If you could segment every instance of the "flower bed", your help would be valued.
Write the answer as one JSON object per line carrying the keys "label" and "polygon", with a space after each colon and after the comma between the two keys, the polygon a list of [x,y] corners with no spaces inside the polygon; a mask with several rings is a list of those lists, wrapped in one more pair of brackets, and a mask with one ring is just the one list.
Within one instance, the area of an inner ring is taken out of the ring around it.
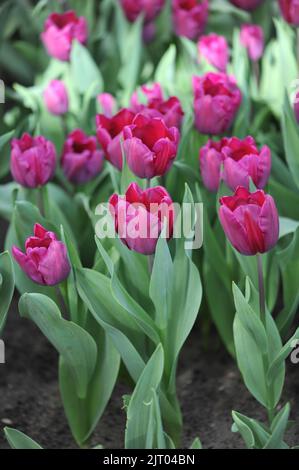
{"label": "flower bed", "polygon": [[298,292],[297,282],[299,252],[298,79],[299,44],[295,35],[299,22],[297,2],[260,0],[86,1],[41,2],[4,2],[0,9],[3,26],[0,65],[4,75],[0,87],[2,121],[0,131],[0,216],[7,221],[1,227],[0,266],[0,362],[5,374],[0,386],[3,401],[3,447],[28,448],[96,447],[133,449],[226,448],[289,449],[298,446],[298,418],[295,373],[299,361]]}

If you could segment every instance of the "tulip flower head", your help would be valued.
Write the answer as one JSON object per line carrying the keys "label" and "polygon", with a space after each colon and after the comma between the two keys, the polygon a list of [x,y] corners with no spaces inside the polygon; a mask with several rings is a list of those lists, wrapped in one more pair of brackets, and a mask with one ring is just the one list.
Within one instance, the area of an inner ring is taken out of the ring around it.
{"label": "tulip flower head", "polygon": [[106,117],[111,118],[115,112],[117,107],[117,104],[115,99],[114,96],[109,93],[102,93],[97,96],[97,100],[101,108],[102,112]]}
{"label": "tulip flower head", "polygon": [[260,190],[251,194],[247,189],[242,187],[238,187],[234,195],[220,198],[219,218],[224,231],[230,242],[237,251],[244,255],[248,256],[266,252],[272,249],[278,241],[279,231],[279,219],[277,209],[274,201],[272,197]]}
{"label": "tulip flower head", "polygon": [[231,126],[241,103],[242,97],[241,92],[236,83],[234,78],[223,73],[216,73],[210,72],[202,76],[193,76],[195,125],[199,132],[204,134],[217,135],[226,132]]}
{"label": "tulip flower head", "polygon": [[199,39],[198,46],[199,57],[202,57],[206,59],[208,63],[209,63],[220,71],[225,73],[229,58],[229,50],[226,38],[223,36],[218,35],[214,33],[208,34],[210,35],[203,36]]}
{"label": "tulip flower head", "polygon": [[263,30],[260,26],[252,24],[245,24],[241,26],[240,39],[243,46],[247,49],[249,57],[252,61],[258,61],[262,56],[264,49],[264,35]]}
{"label": "tulip flower head", "polygon": [[162,176],[169,170],[176,156],[179,140],[179,130],[175,127],[168,128],[162,118],[151,118],[142,114],[137,114],[131,125],[125,127],[123,131],[124,139],[124,149],[127,162],[130,169],[137,177],[150,179],[156,176]]}
{"label": "tulip flower head", "polygon": [[65,86],[63,82],[59,80],[52,80],[49,84],[45,90],[43,95],[45,104],[49,112],[54,115],[62,115],[67,113],[69,105],[68,94]]}
{"label": "tulip flower head", "polygon": [[285,21],[291,25],[297,27],[299,26],[299,0],[279,0],[279,4],[281,13]]}
{"label": "tulip flower head", "polygon": [[123,158],[122,153],[121,140],[123,137],[123,131],[124,127],[131,124],[135,116],[135,113],[128,109],[124,108],[110,118],[103,114],[99,114],[96,116],[97,138],[104,151],[106,159],[118,169],[122,170]]}
{"label": "tulip flower head", "polygon": [[68,277],[71,267],[68,259],[66,247],[61,241],[58,241],[55,233],[48,231],[39,224],[35,224],[34,229],[34,235],[26,239],[25,246],[25,254],[16,246],[11,247],[14,258],[25,273],[31,280],[40,285],[49,286],[57,285]]}
{"label": "tulip flower head", "polygon": [[41,35],[42,40],[49,55],[61,61],[69,61],[73,41],[76,40],[80,43],[84,44],[86,42],[88,35],[88,27],[86,19],[83,17],[78,17],[75,12],[71,10],[61,14],[57,13],[53,13],[45,20],[44,30]]}
{"label": "tulip flower head", "polygon": [[20,139],[13,139],[11,143],[11,154],[10,167],[13,178],[21,185],[28,188],[36,188],[45,185],[54,175],[56,164],[56,151],[53,143],[46,139],[42,136],[32,137],[28,133],[24,133]]}
{"label": "tulip flower head", "polygon": [[88,182],[100,173],[103,165],[104,155],[102,151],[97,149],[97,144],[95,136],[87,136],[81,129],[77,129],[69,134],[64,145],[62,157],[61,161],[63,170],[67,179],[76,184],[80,184]]}
{"label": "tulip flower head", "polygon": [[209,191],[217,192],[222,179],[229,188],[235,191],[238,186],[242,186],[249,189],[251,179],[257,188],[261,189],[265,187],[269,178],[271,169],[271,152],[268,146],[264,145],[259,151],[253,137],[249,136],[243,139],[239,139],[236,137],[228,138],[224,138],[217,142],[210,140],[200,149],[199,158],[200,168],[203,182]]}
{"label": "tulip flower head", "polygon": [[261,5],[264,0],[230,0],[232,4],[233,4],[239,8],[242,9],[249,11],[251,11],[255,9],[260,5]]}
{"label": "tulip flower head", "polygon": [[124,197],[114,194],[110,197],[110,210],[114,220],[115,229],[121,240],[129,249],[149,256],[155,252],[157,242],[164,225],[167,224],[166,230],[168,239],[173,235],[174,214],[173,203],[167,191],[163,187],[159,186],[143,190],[135,183],[131,183],[128,188]]}
{"label": "tulip flower head", "polygon": [[172,8],[173,24],[175,32],[179,36],[187,37],[189,39],[195,39],[197,40],[204,30],[207,22],[208,14],[208,9],[209,5],[208,0],[172,0]]}
{"label": "tulip flower head", "polygon": [[144,115],[152,117],[159,117],[163,119],[167,127],[174,127],[180,128],[184,114],[180,101],[175,95],[166,100],[164,98],[162,89],[159,83],[154,83],[151,87],[143,85],[140,90],[146,99],[146,104],[141,103],[139,100],[137,91],[134,92],[131,99],[131,109],[136,113],[140,112]]}
{"label": "tulip flower head", "polygon": [[150,22],[156,18],[164,6],[166,0],[120,0],[120,3],[125,14],[129,22],[135,22],[139,15],[144,14],[144,20],[146,23]]}

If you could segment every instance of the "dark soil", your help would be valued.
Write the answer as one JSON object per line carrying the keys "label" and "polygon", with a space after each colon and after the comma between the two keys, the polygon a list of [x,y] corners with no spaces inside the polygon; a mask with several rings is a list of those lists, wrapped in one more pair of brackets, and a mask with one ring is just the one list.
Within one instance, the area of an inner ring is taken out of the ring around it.
{"label": "dark soil", "polygon": [[[6,425],[14,427],[26,433],[46,448],[72,448],[76,447],[69,430],[60,399],[57,378],[57,354],[40,332],[30,321],[20,318],[17,312],[17,299],[12,305],[3,337],[6,345],[6,364],[0,366],[0,449],[9,448],[1,429]],[[237,410],[247,415],[261,420],[265,418],[262,408],[250,396],[243,384],[235,363],[223,349],[207,351],[201,346],[199,327],[195,327],[182,353],[178,378],[178,390],[184,418],[184,427],[183,446],[188,447],[197,435],[201,438],[204,448],[244,448],[243,442],[239,435],[231,432],[231,410]],[[118,448],[123,447],[125,423],[125,414],[122,408],[122,396],[130,391],[125,384],[118,384],[107,408],[92,438],[92,445],[100,444],[107,448]],[[297,424],[288,432],[287,442],[292,445],[299,444],[299,420],[298,397],[299,393],[298,366],[288,364],[287,380],[282,402],[291,401],[292,411],[291,417]],[[0,236],[3,231],[3,224],[0,228]]]}

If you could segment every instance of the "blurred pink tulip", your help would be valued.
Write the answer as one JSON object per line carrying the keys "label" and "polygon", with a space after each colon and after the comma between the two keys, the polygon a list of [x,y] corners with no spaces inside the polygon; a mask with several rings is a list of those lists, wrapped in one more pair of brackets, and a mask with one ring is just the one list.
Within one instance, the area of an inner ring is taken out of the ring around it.
{"label": "blurred pink tulip", "polygon": [[68,112],[69,103],[68,96],[66,88],[63,82],[59,80],[52,80],[49,84],[45,90],[43,95],[45,104],[49,112],[55,115],[62,115]]}
{"label": "blurred pink tulip", "polygon": [[226,38],[223,36],[218,35],[214,33],[208,34],[210,35],[202,36],[199,40],[198,44],[199,58],[204,57],[207,61],[209,63],[220,71],[225,73],[229,58],[229,50]]}
{"label": "blurred pink tulip", "polygon": [[96,137],[92,136],[87,136],[81,129],[76,129],[68,135],[64,145],[61,163],[65,176],[72,182],[76,184],[81,184],[89,181],[99,174],[102,170],[104,157],[103,151],[97,149]]}
{"label": "blurred pink tulip", "polygon": [[179,36],[187,37],[189,39],[195,39],[197,40],[204,30],[207,22],[208,14],[208,9],[209,5],[208,0],[172,0],[172,10],[173,24],[175,32]]}
{"label": "blurred pink tulip", "polygon": [[86,42],[88,35],[88,27],[86,19],[83,17],[78,17],[74,11],[71,10],[61,14],[57,13],[52,13],[45,22],[44,29],[41,36],[43,42],[49,55],[61,61],[69,61],[73,41],[76,40],[83,44]]}
{"label": "blurred pink tulip", "polygon": [[247,49],[249,57],[252,61],[258,61],[262,57],[264,49],[264,35],[263,30],[260,26],[252,24],[245,24],[241,26],[240,39],[243,46]]}
{"label": "blurred pink tulip", "polygon": [[20,139],[13,139],[11,143],[11,157],[10,166],[12,175],[15,181],[25,187],[34,188],[45,185],[54,175],[56,164],[56,151],[53,143],[46,139],[42,136],[32,137],[28,133],[24,133]]}
{"label": "blurred pink tulip", "polygon": [[195,125],[199,132],[203,134],[217,135],[226,132],[231,126],[241,103],[242,97],[241,92],[236,83],[234,78],[223,73],[213,73],[211,72],[199,77],[195,76],[193,78],[194,101]]}

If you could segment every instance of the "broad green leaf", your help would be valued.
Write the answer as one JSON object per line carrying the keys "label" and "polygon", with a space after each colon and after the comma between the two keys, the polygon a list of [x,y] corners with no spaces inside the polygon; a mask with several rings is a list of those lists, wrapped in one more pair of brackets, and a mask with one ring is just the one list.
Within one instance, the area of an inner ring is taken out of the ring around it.
{"label": "broad green leaf", "polygon": [[36,442],[28,436],[21,432],[15,429],[7,427],[5,427],[4,430],[5,436],[11,448],[16,449],[42,449],[42,447]]}
{"label": "broad green leaf", "polygon": [[91,86],[94,86],[93,91],[94,96],[95,96],[103,91],[103,79],[101,75],[100,71],[86,47],[81,44],[77,41],[74,41],[72,48],[71,57],[71,68],[73,80],[76,88],[81,94],[85,94],[89,90]]}
{"label": "broad green leaf", "polygon": [[253,448],[255,444],[255,441],[253,433],[251,429],[246,422],[244,422],[242,415],[234,411],[233,410],[232,415],[233,419],[236,425],[238,430],[242,436],[246,444],[247,448]]}
{"label": "broad green leaf", "polygon": [[129,314],[133,317],[140,327],[144,332],[154,343],[158,344],[159,338],[156,326],[154,322],[147,313],[132,297],[126,290],[120,282],[117,275],[113,261],[109,256],[103,245],[100,240],[96,237],[96,244],[101,255],[106,264],[111,276],[111,288],[114,296],[121,306],[126,309]]}
{"label": "broad green leaf", "polygon": [[290,106],[289,97],[285,94],[285,98],[282,116],[282,130],[285,153],[286,158],[294,180],[299,188],[299,158],[298,154],[299,138],[298,124],[295,120],[294,113]]}
{"label": "broad green leaf", "polygon": [[38,327],[63,358],[64,362],[68,368],[76,387],[77,393],[80,398],[85,398],[89,383],[95,368],[97,352],[97,347],[95,342],[89,333],[74,323],[62,318],[58,307],[51,299],[44,295],[40,294],[24,294],[19,301],[19,310],[21,315],[32,320]]}
{"label": "broad green leaf", "polygon": [[150,296],[155,306],[156,314],[156,325],[162,330],[167,328],[172,305],[172,299],[173,291],[172,293],[173,279],[173,264],[166,239],[160,235],[156,248],[150,285]]}
{"label": "broad green leaf", "polygon": [[75,384],[72,376],[62,357],[60,358],[59,373],[60,389],[65,411],[70,427],[75,438],[79,445],[83,445],[88,439],[97,424],[103,413],[111,396],[118,374],[120,362],[120,357],[111,340],[97,321],[89,315],[85,328],[93,338],[97,345],[97,358],[95,368],[88,385],[86,397],[82,399],[77,396]]}
{"label": "broad green leaf", "polygon": [[266,449],[277,449],[284,448],[283,438],[288,424],[288,420],[290,412],[290,406],[288,402],[283,409],[279,412],[279,416],[276,419],[275,424],[273,427],[272,433],[268,441],[264,447]]}
{"label": "broad green leaf", "polygon": [[190,447],[190,449],[202,449],[202,444],[199,438],[197,436],[192,443]]}
{"label": "broad green leaf", "polygon": [[14,130],[9,132],[8,132],[0,136],[0,156],[1,154],[0,163],[0,178],[1,178],[7,174],[9,170],[9,147],[8,145],[14,135],[15,131]]}
{"label": "broad green leaf", "polygon": [[10,256],[8,252],[3,252],[5,253],[0,254],[0,296],[1,300],[0,307],[0,336],[2,332],[6,321],[6,320],[9,307],[13,296],[14,288],[14,273],[12,261]]}
{"label": "broad green leaf", "polygon": [[148,428],[149,418],[151,414],[151,409],[154,405],[153,391],[157,391],[159,387],[163,372],[164,360],[163,348],[160,343],[146,365],[137,383],[129,403],[127,414],[127,423],[125,437],[125,449],[139,449],[146,448],[148,434],[150,431]]}

